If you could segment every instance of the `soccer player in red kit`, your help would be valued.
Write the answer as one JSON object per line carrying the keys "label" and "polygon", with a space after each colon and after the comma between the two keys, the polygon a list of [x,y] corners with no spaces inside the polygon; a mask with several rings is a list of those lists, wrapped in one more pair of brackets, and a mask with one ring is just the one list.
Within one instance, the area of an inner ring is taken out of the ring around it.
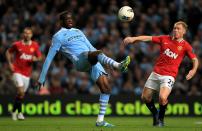
{"label": "soccer player in red kit", "polygon": [[[17,89],[17,95],[15,99],[13,109],[11,113],[12,115],[12,119],[15,120],[19,119],[20,120],[24,120],[24,117],[21,111],[22,101],[24,98],[25,93],[29,85],[30,76],[32,71],[32,64],[33,62],[41,60],[42,58],[41,52],[40,52],[38,43],[34,41],[31,40],[31,39],[33,35],[31,28],[28,27],[24,29],[23,34],[23,39],[19,41],[14,42],[12,46],[8,49],[6,53],[6,57],[8,61],[11,72],[12,70],[14,83],[16,85]],[[18,111],[18,112],[15,111],[19,110]]]}
{"label": "soccer player in red kit", "polygon": [[[160,126],[160,127],[164,126],[164,118],[165,112],[168,102],[168,97],[171,92],[176,77],[178,72],[179,67],[184,57],[184,56],[188,56],[192,61],[193,62],[193,66],[191,70],[187,73],[186,79],[189,80],[194,76],[197,70],[198,66],[198,60],[191,46],[188,42],[183,39],[183,37],[186,33],[187,28],[187,24],[183,21],[179,21],[175,23],[173,28],[172,35],[158,36],[143,36],[131,37],[127,37],[123,40],[123,44],[125,45],[129,44],[133,44],[139,41],[150,41],[159,45],[160,47],[160,55],[157,60],[153,71],[150,75],[145,84],[141,98],[145,102],[148,109],[152,112],[153,118],[153,125],[156,126]],[[158,111],[155,106],[152,98],[154,91],[159,91],[159,104],[160,110]]]}

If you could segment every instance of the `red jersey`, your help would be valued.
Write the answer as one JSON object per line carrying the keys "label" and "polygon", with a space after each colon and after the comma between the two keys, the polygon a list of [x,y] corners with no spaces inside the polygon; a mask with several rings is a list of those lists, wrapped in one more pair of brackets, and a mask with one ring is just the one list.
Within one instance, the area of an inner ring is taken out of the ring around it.
{"label": "red jersey", "polygon": [[154,72],[155,72],[161,75],[165,75],[174,76],[172,77],[176,78],[179,69],[178,69],[182,61],[186,54],[190,59],[192,59],[196,57],[196,56],[192,48],[188,42],[184,40],[183,40],[179,42],[175,40],[173,40],[171,36],[153,36],[152,38],[152,42],[160,45],[160,55],[158,58],[154,67]]}
{"label": "red jersey", "polygon": [[21,41],[16,41],[11,47],[10,49],[9,47],[9,52],[11,53],[15,53],[14,64],[14,73],[19,73],[28,77],[30,77],[32,70],[32,65],[33,61],[32,60],[33,56],[40,57],[41,55],[41,51],[40,53],[39,47],[37,42],[32,41],[30,45],[26,45]]}

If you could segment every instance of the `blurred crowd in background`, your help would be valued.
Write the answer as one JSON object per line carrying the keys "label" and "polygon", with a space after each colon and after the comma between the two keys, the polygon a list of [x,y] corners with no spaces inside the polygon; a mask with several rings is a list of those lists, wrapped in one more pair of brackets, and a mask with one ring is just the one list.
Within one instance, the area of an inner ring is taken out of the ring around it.
{"label": "blurred crowd in background", "polygon": [[[142,42],[133,46],[128,46],[124,48],[120,46],[123,38],[127,36],[150,35],[155,35],[170,34],[174,23],[179,20],[183,20],[188,24],[189,28],[185,39],[192,45],[201,63],[202,59],[202,0],[114,0],[0,0],[0,94],[14,94],[16,89],[11,79],[12,75],[5,57],[5,52],[11,45],[14,41],[21,39],[22,31],[26,26],[32,27],[34,33],[33,40],[38,41],[44,57],[43,62],[33,63],[33,72],[31,77],[30,86],[28,90],[28,94],[52,94],[56,95],[61,94],[99,94],[99,90],[90,78],[87,73],[80,73],[75,70],[71,62],[65,58],[60,53],[56,56],[49,70],[46,83],[44,89],[39,92],[35,90],[35,84],[41,71],[44,60],[50,46],[52,35],[60,29],[57,16],[59,12],[66,10],[73,10],[75,21],[75,26],[83,31],[94,47],[101,50],[108,56],[120,62],[122,60],[128,55],[130,55],[132,59],[128,73],[121,73],[117,70],[115,70],[105,67],[108,73],[113,96],[114,95],[131,93],[136,95],[140,95],[144,86],[145,82],[152,70],[155,60],[159,53],[159,49],[158,45]],[[185,78],[192,65],[191,61],[187,58],[185,58],[182,64],[172,92],[175,95],[181,95],[198,96],[202,95],[202,83],[201,79],[202,69],[202,65],[200,64],[198,71],[194,78],[188,82]],[[125,5],[129,5],[134,9],[135,15],[133,22],[126,23],[120,22],[117,17],[117,13],[120,7]]]}

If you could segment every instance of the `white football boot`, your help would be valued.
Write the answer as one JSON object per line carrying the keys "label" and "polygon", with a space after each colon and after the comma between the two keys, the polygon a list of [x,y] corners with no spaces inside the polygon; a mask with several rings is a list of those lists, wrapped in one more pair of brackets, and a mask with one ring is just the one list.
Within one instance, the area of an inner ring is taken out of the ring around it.
{"label": "white football boot", "polygon": [[24,115],[20,112],[17,116],[18,120],[24,120],[25,119]]}
{"label": "white football boot", "polygon": [[12,120],[16,121],[17,119],[17,113],[15,112],[11,112]]}

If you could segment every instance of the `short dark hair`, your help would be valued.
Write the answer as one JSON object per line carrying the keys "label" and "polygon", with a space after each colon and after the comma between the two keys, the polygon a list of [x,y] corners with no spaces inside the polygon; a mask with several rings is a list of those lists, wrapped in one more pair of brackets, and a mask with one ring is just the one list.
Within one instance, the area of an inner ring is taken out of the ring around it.
{"label": "short dark hair", "polygon": [[69,14],[70,13],[71,15],[71,12],[67,10],[65,11],[64,11],[60,13],[59,12],[59,16],[58,14],[60,20],[62,21],[66,19],[67,14]]}

